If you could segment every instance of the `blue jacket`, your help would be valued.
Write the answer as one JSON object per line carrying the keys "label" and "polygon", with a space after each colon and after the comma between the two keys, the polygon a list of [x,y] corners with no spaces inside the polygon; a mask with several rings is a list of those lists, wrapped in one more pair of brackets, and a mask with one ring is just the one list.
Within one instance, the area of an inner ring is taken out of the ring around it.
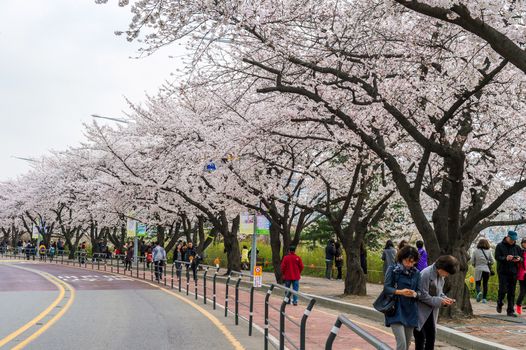
{"label": "blue jacket", "polygon": [[[394,295],[395,290],[399,290],[407,288],[416,291],[419,296],[420,292],[419,286],[420,278],[420,272],[414,267],[408,270],[402,264],[398,263],[388,267],[385,277],[384,288],[385,293],[389,295]],[[397,297],[397,306],[395,314],[391,316],[386,315],[385,320],[386,327],[392,324],[401,324],[407,327],[418,327],[418,306],[417,302],[418,298],[412,298],[399,295]]]}

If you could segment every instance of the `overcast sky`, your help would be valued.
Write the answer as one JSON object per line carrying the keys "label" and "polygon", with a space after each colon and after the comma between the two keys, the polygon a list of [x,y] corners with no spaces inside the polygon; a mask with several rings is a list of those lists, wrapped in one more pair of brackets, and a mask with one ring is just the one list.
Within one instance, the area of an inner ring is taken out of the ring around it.
{"label": "overcast sky", "polygon": [[[78,144],[82,139],[82,122],[91,122],[91,113],[120,118],[126,109],[125,96],[136,102],[143,100],[145,93],[154,94],[157,90],[181,64],[180,57],[184,52],[181,47],[175,46],[162,50],[153,56],[137,60],[128,58],[137,54],[138,44],[127,42],[124,37],[115,36],[113,31],[126,29],[131,17],[130,8],[119,8],[115,1],[105,5],[96,5],[93,0],[2,0],[0,10],[0,147],[0,181],[15,177],[29,170],[29,163],[12,157],[38,157],[52,149],[59,150]],[[169,59],[169,55],[177,57]]]}

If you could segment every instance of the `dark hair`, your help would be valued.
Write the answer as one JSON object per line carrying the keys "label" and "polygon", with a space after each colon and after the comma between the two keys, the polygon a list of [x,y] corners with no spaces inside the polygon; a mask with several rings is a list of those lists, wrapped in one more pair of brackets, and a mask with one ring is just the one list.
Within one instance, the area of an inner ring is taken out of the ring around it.
{"label": "dark hair", "polygon": [[419,258],[419,254],[417,249],[414,247],[407,245],[406,246],[400,249],[397,254],[396,259],[397,262],[401,264],[404,259],[412,259],[416,262],[418,262]]}
{"label": "dark hair", "polygon": [[387,241],[385,245],[384,249],[394,248],[394,242],[393,244],[392,240],[387,240]]}
{"label": "dark hair", "polygon": [[243,249],[248,249],[246,245],[245,246],[244,244]]}
{"label": "dark hair", "polygon": [[335,244],[335,246],[337,249],[341,247],[341,243],[338,241],[336,241]]}
{"label": "dark hair", "polygon": [[490,249],[490,245],[488,240],[483,238],[481,239],[480,239],[477,245],[477,249]]}
{"label": "dark hair", "polygon": [[443,255],[438,258],[435,263],[435,268],[443,270],[447,272],[451,275],[455,274],[458,271],[459,267],[459,262],[454,256],[448,255]]}
{"label": "dark hair", "polygon": [[296,250],[296,246],[292,245],[290,245],[288,250],[290,251],[288,252],[295,252]]}
{"label": "dark hair", "polygon": [[403,248],[403,247],[408,245],[408,242],[405,240],[401,240],[398,245],[398,248],[399,250]]}
{"label": "dark hair", "polygon": [[418,240],[417,242],[416,240],[416,247],[420,249],[422,249],[424,246],[424,242],[422,240]]}

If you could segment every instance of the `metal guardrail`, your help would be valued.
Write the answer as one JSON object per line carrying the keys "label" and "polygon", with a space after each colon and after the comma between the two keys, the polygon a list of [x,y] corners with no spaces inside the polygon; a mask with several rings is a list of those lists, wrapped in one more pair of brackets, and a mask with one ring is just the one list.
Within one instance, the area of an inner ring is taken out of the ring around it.
{"label": "metal guardrail", "polygon": [[375,348],[379,350],[392,350],[392,348],[387,345],[374,336],[357,325],[343,315],[339,315],[334,325],[328,338],[326,343],[325,350],[332,350],[333,343],[336,338],[339,331],[342,325],[344,325],[352,331],[370,344]]}
{"label": "metal guardrail", "polygon": [[[273,345],[276,349],[283,350],[285,349],[285,344],[287,343],[295,349],[304,350],[306,347],[306,323],[316,301],[315,298],[286,287],[276,284],[270,284],[265,299],[265,325],[264,348],[266,350],[268,349],[268,344]],[[286,308],[290,303],[290,301],[293,295],[294,295],[309,302],[303,313],[302,319],[299,323],[286,314]],[[286,328],[286,320],[299,328],[300,335],[299,344],[295,343],[291,337],[287,335]],[[279,309],[271,305],[270,298],[276,288],[284,291],[284,296]],[[270,324],[269,312],[270,308],[278,312],[279,312],[279,328],[271,323]],[[279,343],[276,344],[269,336],[269,327],[279,331]]]}
{"label": "metal guardrail", "polygon": [[[194,264],[184,261],[174,261],[169,267],[164,259],[159,265],[154,262],[148,262],[144,256],[126,264],[126,255],[109,255],[105,253],[94,253],[90,255],[84,251],[76,251],[73,259],[69,259],[69,252],[63,251],[49,258],[49,252],[44,253],[41,261],[66,265],[77,265],[81,267],[102,270],[146,280],[146,271],[150,272],[150,278],[153,283],[155,275],[157,283],[179,291],[190,295],[190,272],[192,272],[195,301],[202,297],[204,305],[211,300],[213,309],[217,309],[217,302],[218,280],[225,284],[224,315],[233,314],[237,326],[241,318],[248,323],[248,334],[252,337],[253,330],[254,300],[255,288],[250,274],[242,272],[232,271],[227,275],[219,275],[220,268],[214,266]],[[314,297],[277,284],[263,285],[261,287],[266,288],[264,318],[264,349],[268,350],[269,343],[277,349],[282,350],[289,347],[300,350],[306,350],[307,320],[316,302]],[[343,315],[339,315],[326,342],[326,349],[332,349],[332,345],[342,324],[346,326],[359,336],[378,349],[386,350],[391,348],[369,333],[359,327]],[[299,322],[288,315],[286,311],[293,294],[308,303]],[[36,247],[21,254],[14,252],[0,252],[0,257],[23,260],[31,258],[35,260]],[[280,290],[284,295],[279,308],[271,304],[270,299],[275,290]],[[299,339],[296,343],[286,330],[286,324],[291,324],[299,327]],[[272,324],[269,315],[271,309],[279,313],[279,325]],[[234,288],[234,309],[230,307],[230,288]],[[243,302],[240,297],[241,292],[248,292],[249,302]],[[280,333],[278,338],[272,337],[270,333],[271,328]],[[186,288],[182,288],[184,267],[186,270]],[[203,282],[201,296],[199,293],[198,282],[201,278]],[[248,308],[248,315],[242,315],[241,307]],[[207,281],[212,282],[211,291]],[[213,293],[210,300],[209,292]]]}

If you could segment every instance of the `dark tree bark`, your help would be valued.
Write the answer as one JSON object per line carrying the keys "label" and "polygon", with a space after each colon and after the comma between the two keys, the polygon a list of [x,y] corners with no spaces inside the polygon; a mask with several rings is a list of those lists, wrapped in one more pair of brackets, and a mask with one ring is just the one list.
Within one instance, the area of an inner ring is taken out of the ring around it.
{"label": "dark tree bark", "polygon": [[114,226],[108,235],[108,238],[113,245],[121,251],[123,251],[125,242],[126,242],[126,234],[127,234],[125,225],[123,223],[120,227]]}
{"label": "dark tree bark", "polygon": [[[259,93],[271,93],[276,92],[299,95],[318,103],[338,121],[331,124],[347,128],[357,135],[369,149],[377,155],[389,170],[399,193],[404,200],[419,232],[424,239],[431,261],[443,254],[456,255],[462,262],[463,258],[457,247],[466,248],[475,237],[468,233],[474,230],[475,226],[493,214],[505,200],[526,187],[526,179],[521,178],[500,194],[490,203],[486,202],[487,188],[470,188],[471,202],[466,210],[462,205],[465,178],[474,174],[466,174],[464,164],[468,150],[464,149],[464,144],[474,130],[471,125],[473,109],[469,105],[476,102],[474,96],[479,98],[486,88],[504,68],[508,62],[506,58],[494,66],[482,71],[478,85],[455,96],[450,106],[442,106],[443,116],[430,121],[436,131],[427,135],[406,115],[394,105],[381,96],[375,86],[377,77],[373,77],[372,82],[353,75],[337,67],[326,67],[294,57],[288,57],[289,62],[306,71],[334,78],[356,87],[373,99],[380,102],[387,113],[397,124],[421,149],[421,154],[415,154],[416,172],[402,167],[396,155],[391,153],[384,143],[380,129],[375,132],[362,128],[351,116],[319,94],[317,90],[304,86],[287,85],[283,71],[249,59],[243,60],[266,72],[276,76],[276,85],[258,89]],[[466,288],[460,273],[454,280],[460,284],[451,289],[458,301],[452,308],[465,315],[472,315],[467,293],[462,292]],[[433,225],[429,221],[421,201],[422,191],[439,203],[433,213]],[[438,178],[434,178],[433,172],[429,171],[430,175],[425,174],[431,167],[429,160],[432,155],[441,160],[441,169],[434,169]],[[451,142],[446,135],[445,127],[454,119],[457,135]],[[487,174],[487,178],[480,180],[485,181],[491,180],[493,174]],[[407,172],[412,172],[412,177],[408,179]],[[352,99],[349,104],[358,103]],[[327,121],[319,120],[322,124]]]}
{"label": "dark tree bark", "polygon": [[239,247],[239,243],[237,235],[239,230],[240,220],[239,214],[232,222],[231,226],[229,228],[229,222],[225,213],[226,212],[222,211],[217,219],[218,231],[223,235],[224,241],[224,245],[225,251],[227,255],[227,273],[230,273],[232,271],[241,271],[241,256]]}

